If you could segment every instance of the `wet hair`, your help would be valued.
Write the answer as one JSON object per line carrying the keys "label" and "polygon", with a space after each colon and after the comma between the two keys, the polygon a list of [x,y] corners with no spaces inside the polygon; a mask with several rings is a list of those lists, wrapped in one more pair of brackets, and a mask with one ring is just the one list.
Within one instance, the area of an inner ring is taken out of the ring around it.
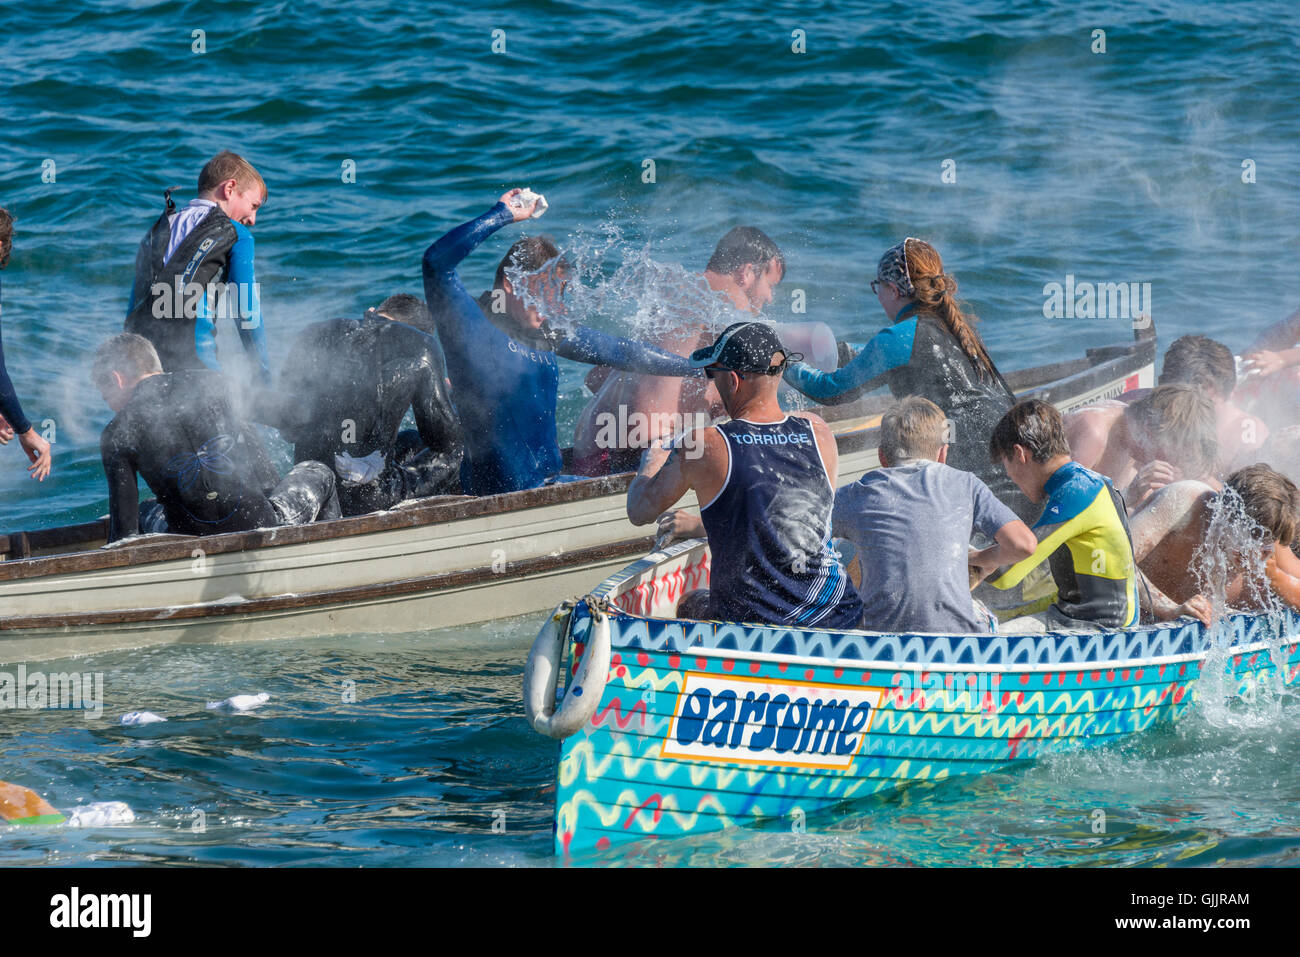
{"label": "wet hair", "polygon": [[0,269],[7,265],[12,248],[13,218],[7,209],[0,207]]}
{"label": "wet hair", "polygon": [[954,277],[945,273],[941,258],[933,246],[925,241],[908,237],[901,245],[901,256],[897,246],[885,253],[878,264],[877,278],[892,283],[916,302],[922,311],[938,318],[970,359],[981,377],[996,378],[992,361],[975,327],[978,321],[974,315],[964,311],[956,297],[958,285]]}
{"label": "wet hair", "polygon": [[935,459],[946,440],[945,436],[947,420],[944,412],[930,400],[917,396],[910,396],[891,406],[883,415],[880,428],[879,452],[893,464],[905,459],[925,458]]}
{"label": "wet hair", "polygon": [[400,292],[389,297],[376,307],[375,311],[397,321],[414,327],[433,335],[435,330],[431,312],[424,300],[414,295]]}
{"label": "wet hair", "polygon": [[1038,399],[1031,399],[1017,404],[1007,411],[994,428],[989,444],[990,457],[995,463],[1013,457],[1015,445],[1021,445],[1028,450],[1034,462],[1041,464],[1061,455],[1070,456],[1071,452],[1060,412],[1053,405]]}
{"label": "wet hair", "polygon": [[1169,347],[1165,355],[1158,384],[1184,384],[1215,393],[1225,398],[1230,397],[1237,383],[1235,363],[1232,353],[1226,345],[1203,335],[1186,335],[1175,340]]}
{"label": "wet hair", "polygon": [[1246,515],[1264,529],[1273,541],[1288,547],[1295,539],[1300,513],[1300,491],[1290,479],[1265,464],[1257,463],[1234,472],[1227,480],[1226,487],[1236,492],[1241,497]]}
{"label": "wet hair", "polygon": [[706,267],[707,270],[722,275],[733,276],[747,265],[753,265],[758,273],[765,272],[773,260],[777,261],[783,279],[785,272],[785,262],[782,252],[775,242],[760,229],[750,226],[738,226],[729,231],[718,243]]}
{"label": "wet hair", "polygon": [[264,203],[268,195],[266,185],[262,177],[252,165],[236,153],[228,150],[223,150],[205,164],[198,177],[198,190],[200,194],[216,189],[221,183],[233,179],[241,192],[254,187],[260,188]]}
{"label": "wet hair", "polygon": [[134,333],[121,333],[107,340],[99,346],[93,359],[91,373],[92,383],[103,391],[113,385],[112,372],[118,372],[128,379],[136,379],[150,374],[162,372],[161,362],[153,345],[148,339]]}
{"label": "wet hair", "polygon": [[498,289],[508,277],[506,273],[507,268],[519,269],[527,273],[537,272],[555,260],[555,271],[557,275],[567,274],[570,270],[568,262],[562,258],[559,248],[550,236],[544,234],[538,236],[521,238],[512,245],[497,267],[494,283]]}
{"label": "wet hair", "polygon": [[1212,474],[1216,469],[1219,456],[1216,413],[1212,401],[1201,390],[1185,384],[1158,385],[1147,395],[1129,405],[1124,414],[1131,430],[1135,428],[1143,433],[1149,444],[1160,450],[1159,457],[1181,468],[1190,477]]}

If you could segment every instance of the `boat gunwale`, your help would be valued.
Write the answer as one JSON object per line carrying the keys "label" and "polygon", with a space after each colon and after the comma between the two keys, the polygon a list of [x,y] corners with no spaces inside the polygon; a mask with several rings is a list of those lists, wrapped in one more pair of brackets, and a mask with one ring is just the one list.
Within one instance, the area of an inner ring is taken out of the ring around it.
{"label": "boat gunwale", "polygon": [[[722,660],[771,662],[860,670],[880,670],[965,673],[983,672],[1016,674],[1059,673],[1149,667],[1205,660],[1214,649],[1209,641],[1210,629],[1190,616],[1170,622],[1155,622],[1130,628],[1031,633],[884,632],[861,629],[832,630],[788,627],[766,623],[652,616],[626,610],[617,603],[623,593],[661,579],[652,572],[667,563],[684,560],[683,568],[690,566],[693,555],[708,548],[706,539],[692,538],[673,543],[640,558],[606,578],[589,593],[610,603],[610,619],[681,626],[684,634],[699,625],[721,627],[735,627],[824,636],[833,643],[844,638],[888,639],[937,639],[961,642],[974,640],[977,646],[1009,639],[1112,639],[1129,640],[1166,630],[1196,629],[1194,633],[1179,640],[1205,645],[1201,650],[1154,656],[1049,662],[935,662],[864,658],[837,658],[736,648],[694,645],[683,648],[654,648],[618,643],[616,635],[611,635],[612,647],[662,655],[696,656]],[[1300,643],[1300,632],[1292,631],[1279,637],[1223,646],[1229,656],[1268,651],[1275,646],[1286,647]],[[1228,616],[1229,622],[1270,617],[1268,612],[1234,612]],[[572,629],[570,644],[586,641]],[[574,610],[579,620],[590,614],[581,606]],[[1233,627],[1234,639],[1243,634]],[[1293,624],[1300,616],[1290,612]]]}
{"label": "boat gunwale", "polygon": [[218,600],[162,607],[107,609],[98,611],[39,615],[0,617],[0,651],[3,647],[4,632],[65,629],[90,626],[182,621],[192,619],[309,609],[363,602],[377,598],[410,596],[458,587],[471,587],[486,582],[513,582],[580,565],[605,561],[621,555],[631,555],[648,546],[654,539],[646,537],[573,550],[560,555],[546,555],[510,562],[505,571],[498,572],[490,566],[436,573],[431,575],[309,592],[265,596],[238,600]]}
{"label": "boat gunwale", "polygon": [[[750,661],[781,662],[848,669],[967,673],[988,672],[1017,673],[1061,673],[1081,671],[1113,670],[1117,667],[1144,667],[1204,660],[1212,649],[1158,657],[1109,659],[1052,663],[936,663],[879,659],[833,658],[737,649],[723,649],[700,646],[683,649],[647,649],[632,645],[614,645],[618,649],[632,648],[651,654],[669,654]],[[974,634],[872,632],[863,630],[823,632],[831,636],[846,636],[961,639],[970,637],[1007,638],[1037,638],[1128,635],[1160,630],[1161,625],[1154,624],[1137,628],[1107,631],[1050,632],[1041,634]],[[618,610],[613,617],[650,622],[680,623],[686,626],[702,624],[739,625],[758,628],[773,628],[777,627],[760,623],[722,622],[681,619],[648,618]],[[1267,651],[1278,644],[1265,640],[1249,644],[1224,646],[1231,656]],[[1300,634],[1287,635],[1280,644],[1284,647],[1300,643]],[[1181,628],[1196,624],[1204,631],[1204,626],[1193,619],[1175,626]],[[1254,618],[1255,613],[1235,613],[1234,618]],[[574,636],[573,643],[585,643],[582,637]]]}
{"label": "boat gunwale", "polygon": [[[196,543],[201,542],[205,556],[332,541],[350,537],[438,525],[469,518],[481,518],[617,495],[626,491],[634,475],[633,471],[488,496],[458,496],[453,500],[401,506],[386,511],[297,526],[282,526],[206,536],[168,535],[165,541],[146,541],[120,546],[107,546],[30,556],[32,548],[60,547],[71,533],[89,536],[66,543],[73,545],[106,537],[108,518],[80,524],[0,535],[0,582],[30,579],[191,559]],[[1155,339],[1139,331],[1132,343],[1088,349],[1084,357],[1016,371],[1011,378],[1026,380],[1022,396],[1055,391],[1093,378],[1101,382],[1127,377],[1154,363]],[[873,397],[843,406],[817,409],[830,421],[838,423],[870,418]],[[869,425],[835,433],[841,455],[867,448],[879,426]],[[1063,371],[1080,363],[1091,363],[1058,379],[1046,377],[1050,371]]]}

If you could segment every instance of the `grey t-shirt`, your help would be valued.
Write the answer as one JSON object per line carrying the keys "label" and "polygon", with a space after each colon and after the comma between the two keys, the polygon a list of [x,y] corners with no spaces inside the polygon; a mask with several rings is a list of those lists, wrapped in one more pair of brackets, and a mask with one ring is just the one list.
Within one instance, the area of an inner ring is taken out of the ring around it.
{"label": "grey t-shirt", "polygon": [[987,619],[976,613],[970,591],[967,558],[973,529],[992,539],[998,530],[1018,518],[974,475],[931,460],[919,460],[898,466],[873,470],[836,493],[832,535],[851,541],[858,550],[863,579],[859,591],[865,610],[863,628],[875,631],[904,633],[927,632],[962,634],[989,631]]}

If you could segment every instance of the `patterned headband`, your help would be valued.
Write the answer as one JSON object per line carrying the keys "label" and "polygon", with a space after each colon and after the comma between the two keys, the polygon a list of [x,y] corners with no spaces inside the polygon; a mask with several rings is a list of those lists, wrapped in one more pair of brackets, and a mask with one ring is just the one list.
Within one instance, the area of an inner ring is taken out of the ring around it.
{"label": "patterned headband", "polygon": [[904,241],[890,248],[881,258],[878,265],[877,275],[879,279],[895,284],[903,295],[910,297],[914,295],[915,289],[912,283],[906,255],[906,249],[908,241],[915,241],[913,237],[906,237]]}

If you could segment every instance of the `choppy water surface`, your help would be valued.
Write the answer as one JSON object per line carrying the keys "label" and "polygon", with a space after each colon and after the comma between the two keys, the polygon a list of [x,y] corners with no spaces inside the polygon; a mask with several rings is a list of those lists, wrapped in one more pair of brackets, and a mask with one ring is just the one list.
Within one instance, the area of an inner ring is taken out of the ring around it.
{"label": "choppy water surface", "polygon": [[[5,778],[35,788],[62,811],[93,801],[125,801],[137,815],[135,824],[92,829],[0,829],[0,865],[109,863],[550,866],[557,746],[526,727],[518,700],[523,661],[537,623],[524,617],[479,627],[399,637],[361,637],[144,650],[40,664],[44,672],[104,673],[104,716],[94,721],[70,711],[6,712],[0,730]],[[1196,706],[1187,719],[1110,749],[1053,756],[1023,770],[915,787],[808,819],[799,833],[784,821],[761,828],[611,849],[580,862],[632,866],[655,865],[907,864],[912,865],[1295,865],[1300,859],[1300,786],[1293,765],[1300,706],[1289,696]],[[267,705],[243,715],[204,710],[208,701],[261,690],[272,695]],[[143,708],[169,717],[168,722],[126,729],[117,723],[122,713]]]}
{"label": "choppy water surface", "polygon": [[[419,255],[430,241],[516,184],[544,191],[552,209],[538,225],[567,245],[616,227],[620,243],[600,268],[613,277],[623,259],[701,269],[720,234],[740,222],[760,225],[782,244],[789,266],[771,315],[827,321],[843,338],[862,339],[886,321],[865,287],[880,253],[906,234],[933,240],[977,313],[992,353],[1005,370],[1067,357],[1131,334],[1122,319],[1044,319],[1044,285],[1053,281],[1148,282],[1162,346],[1183,332],[1207,332],[1240,351],[1259,328],[1300,305],[1298,252],[1300,104],[1293,68],[1300,29],[1293,5],[998,3],[879,4],[506,2],[491,7],[371,0],[345,4],[120,2],[0,6],[0,201],[18,216],[17,248],[5,278],[4,336],[9,368],[31,419],[57,426],[55,475],[39,489],[24,476],[15,447],[0,450],[0,529],[52,526],[103,515],[106,499],[97,435],[110,416],[86,383],[85,356],[122,322],[136,243],[157,212],[162,187],[192,182],[202,161],[224,146],[244,152],[264,172],[271,194],[254,230],[272,363],[281,363],[296,328],[419,287]],[[549,864],[555,747],[523,727],[517,688],[535,620],[406,636],[151,650],[104,656],[70,665],[105,672],[110,700],[103,722],[58,712],[0,714],[0,777],[34,786],[63,808],[88,800],[126,800],[141,817],[136,825],[99,831],[0,832],[0,862],[405,863]],[[1024,772],[907,791],[790,832],[777,829],[679,842],[644,856],[611,851],[611,862],[732,863],[1291,863],[1297,844],[1296,706],[1290,701],[1206,711],[1112,751],[1049,759]],[[503,232],[465,265],[467,285],[484,289],[513,232]],[[254,717],[204,712],[205,700],[258,690],[273,697]],[[584,401],[581,367],[564,364],[560,420],[567,431]],[[637,299],[606,288],[598,326],[629,329]],[[116,716],[141,707],[174,716],[169,723],[122,730]],[[807,314],[791,313],[794,289],[806,294]],[[357,702],[341,701],[342,681],[356,681]],[[1106,30],[1106,53],[1092,53],[1094,29]],[[1106,833],[1091,831],[1096,808],[1106,811]],[[505,54],[492,53],[493,30],[504,30]],[[804,31],[806,53],[791,52],[793,31]]]}

